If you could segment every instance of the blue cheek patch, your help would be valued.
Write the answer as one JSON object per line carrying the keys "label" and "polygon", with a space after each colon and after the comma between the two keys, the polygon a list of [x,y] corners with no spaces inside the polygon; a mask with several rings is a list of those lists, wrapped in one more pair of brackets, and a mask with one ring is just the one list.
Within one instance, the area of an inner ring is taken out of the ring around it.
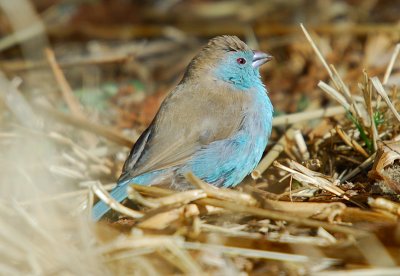
{"label": "blue cheek patch", "polygon": [[[230,56],[219,65],[215,71],[216,77],[231,84],[239,90],[245,90],[254,87],[258,85],[262,85],[258,69],[253,68],[251,64],[253,54],[244,52],[245,53],[236,53]],[[246,64],[238,64],[236,60],[241,57],[245,57],[247,61]]]}

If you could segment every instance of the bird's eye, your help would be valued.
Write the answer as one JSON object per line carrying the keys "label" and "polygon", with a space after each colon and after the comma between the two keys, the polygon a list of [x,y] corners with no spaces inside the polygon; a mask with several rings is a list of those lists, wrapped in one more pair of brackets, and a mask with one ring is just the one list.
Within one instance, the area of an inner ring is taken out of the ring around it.
{"label": "bird's eye", "polygon": [[237,62],[238,64],[242,64],[242,65],[246,63],[246,59],[242,58],[237,58]]}

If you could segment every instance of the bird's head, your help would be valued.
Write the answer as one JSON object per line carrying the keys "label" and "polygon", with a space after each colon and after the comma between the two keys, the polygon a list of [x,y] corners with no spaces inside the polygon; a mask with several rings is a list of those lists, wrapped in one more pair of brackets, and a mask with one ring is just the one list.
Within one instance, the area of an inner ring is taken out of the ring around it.
{"label": "bird's head", "polygon": [[200,79],[204,76],[208,76],[215,80],[226,82],[233,85],[235,88],[243,90],[261,84],[259,69],[261,65],[271,60],[272,56],[259,51],[255,51],[249,48],[245,43],[235,36],[219,36],[212,39],[208,43],[191,62],[187,70],[184,78],[191,78]]}

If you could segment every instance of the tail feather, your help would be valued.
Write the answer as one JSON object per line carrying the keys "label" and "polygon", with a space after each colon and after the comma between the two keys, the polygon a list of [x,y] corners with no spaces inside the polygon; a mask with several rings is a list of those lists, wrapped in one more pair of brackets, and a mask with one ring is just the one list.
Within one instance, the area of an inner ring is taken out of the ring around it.
{"label": "tail feather", "polygon": [[[110,209],[109,205],[104,202],[104,201],[101,200],[95,204],[92,210],[92,220],[97,221],[103,217]],[[127,186],[125,182],[122,186],[121,184],[114,188],[110,193],[110,194],[116,201],[120,202],[124,200],[127,196],[127,190],[126,192]]]}
{"label": "tail feather", "polygon": [[[124,180],[117,185],[110,193],[110,194],[116,201],[121,202],[127,197],[127,193],[126,189],[128,184],[133,183],[141,185],[149,185],[155,183],[161,182],[165,177],[169,175],[168,172],[174,171],[170,169],[166,169],[164,170],[154,171],[132,178]],[[92,220],[96,221],[100,220],[110,209],[109,205],[104,202],[100,200],[100,201],[95,204],[92,211]]]}

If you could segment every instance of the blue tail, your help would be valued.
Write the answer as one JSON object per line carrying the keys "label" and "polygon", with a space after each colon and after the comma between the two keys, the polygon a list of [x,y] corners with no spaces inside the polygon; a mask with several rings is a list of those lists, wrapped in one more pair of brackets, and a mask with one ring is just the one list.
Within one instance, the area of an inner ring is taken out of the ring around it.
{"label": "blue tail", "polygon": [[[101,200],[95,204],[92,210],[92,220],[97,221],[103,217],[103,215],[107,213],[110,209],[109,205],[108,205],[103,201]],[[127,196],[127,192],[126,192],[128,181],[127,182],[122,184],[122,183],[115,187],[110,193],[110,194],[113,198],[119,202],[123,201]]]}
{"label": "blue tail", "polygon": [[[113,198],[119,202],[123,201],[127,196],[127,185],[133,183],[141,185],[146,185],[151,184],[160,176],[166,173],[167,170],[160,170],[158,171],[150,172],[136,177],[119,182],[117,186],[109,193]],[[96,221],[100,220],[111,208],[104,202],[100,200],[100,201],[95,204],[92,211],[92,220]]]}

